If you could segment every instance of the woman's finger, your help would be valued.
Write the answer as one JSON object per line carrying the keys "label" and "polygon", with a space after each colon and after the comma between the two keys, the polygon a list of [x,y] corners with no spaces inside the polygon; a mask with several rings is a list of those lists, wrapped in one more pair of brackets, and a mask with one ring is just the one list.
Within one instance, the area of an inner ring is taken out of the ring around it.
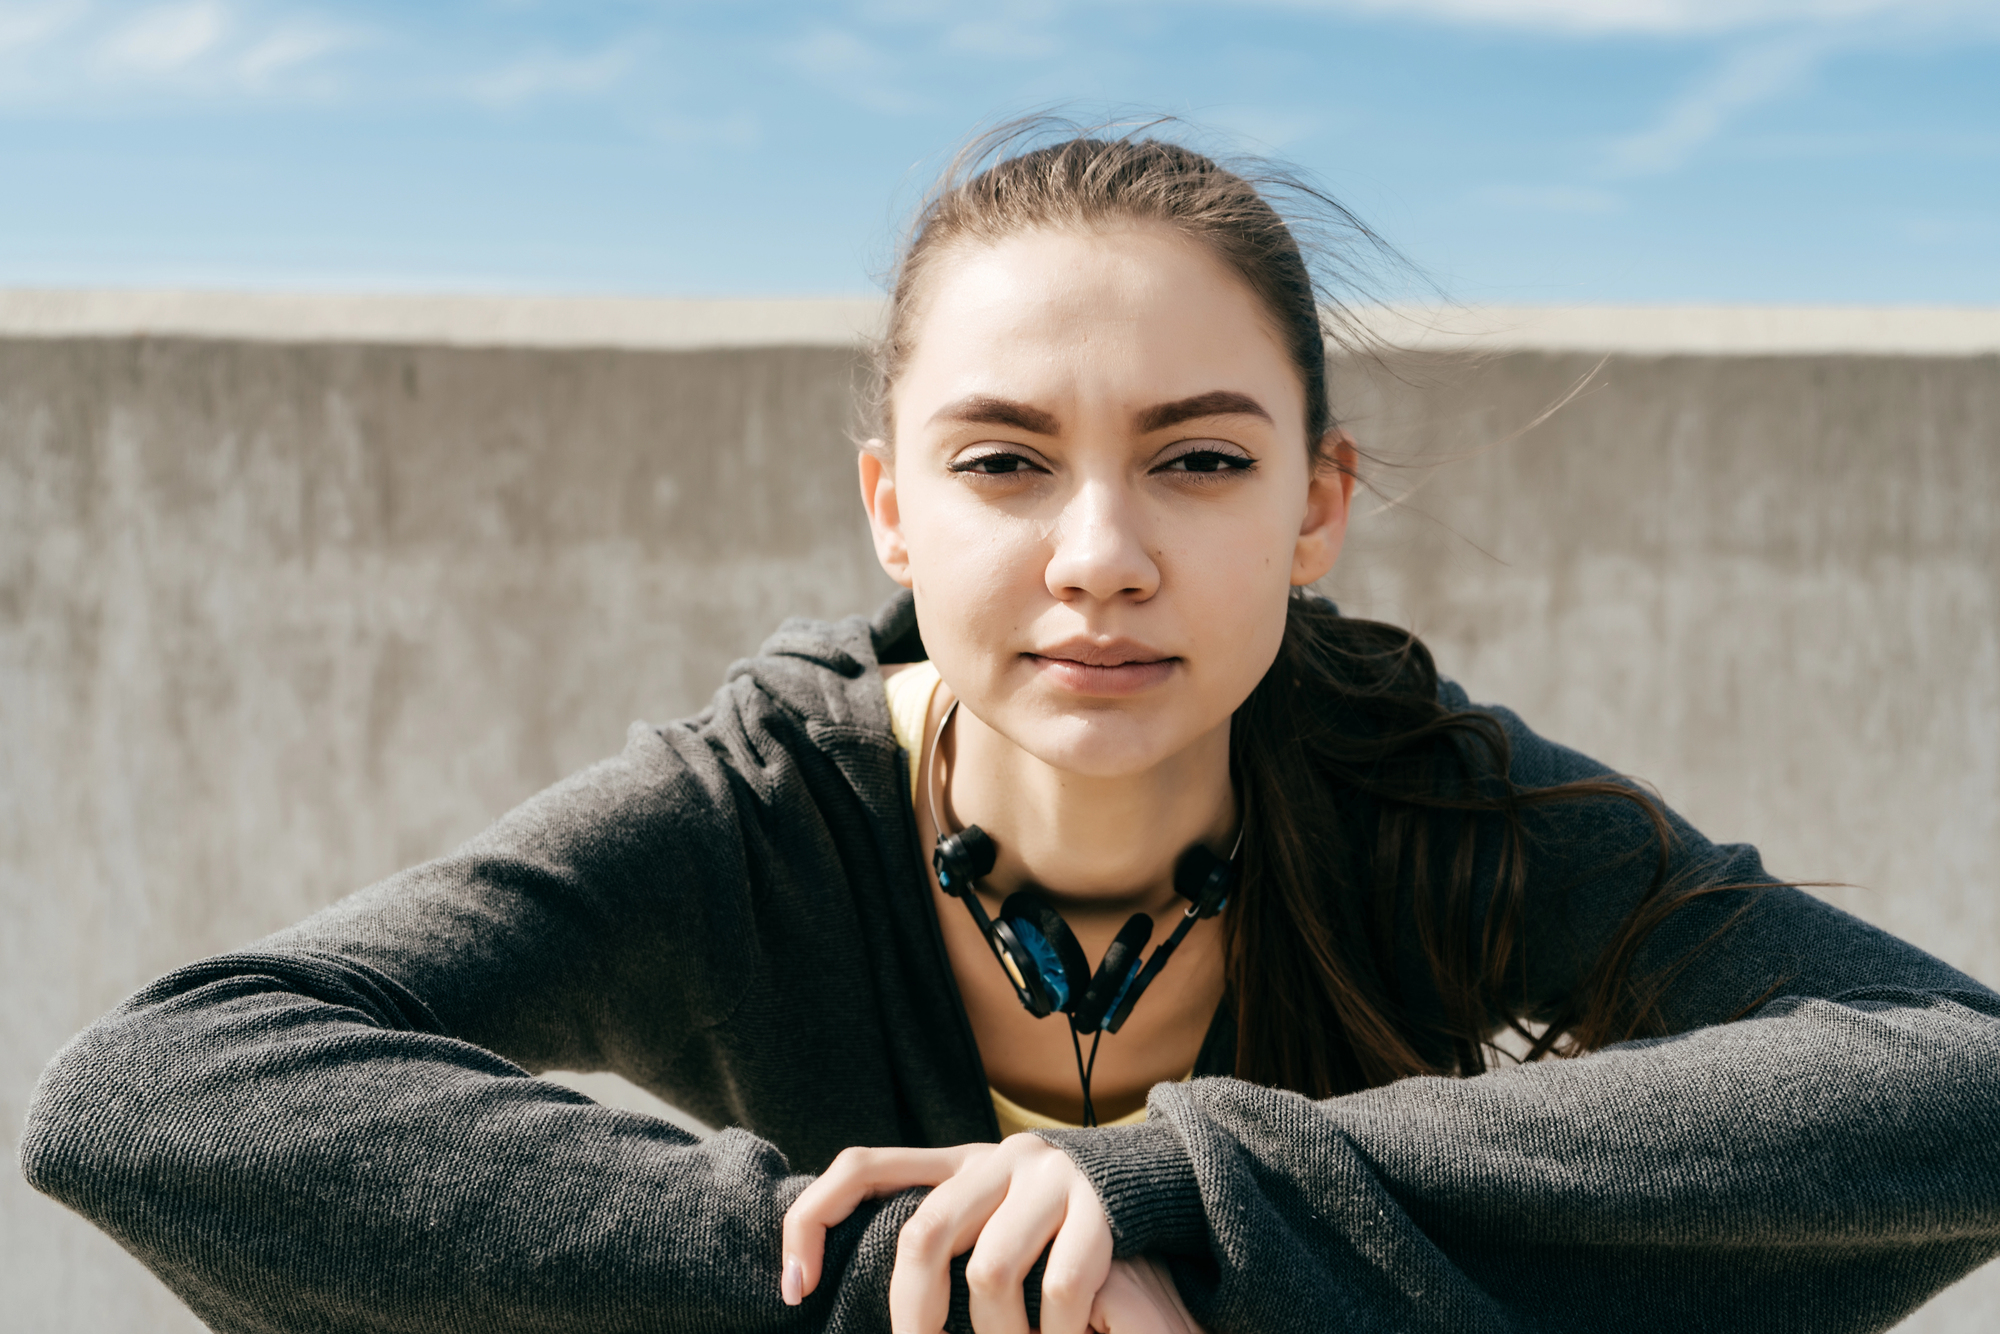
{"label": "woman's finger", "polygon": [[[977,1334],[1029,1334],[1023,1280],[1063,1225],[1069,1208],[1069,1174],[1031,1164],[1014,1171],[1003,1198],[981,1227],[966,1266],[970,1320]],[[1048,1334],[1046,1307],[1042,1331]]]}
{"label": "woman's finger", "polygon": [[786,1304],[796,1305],[817,1287],[821,1274],[826,1230],[847,1218],[862,1201],[919,1186],[935,1186],[951,1178],[972,1157],[991,1151],[993,1146],[981,1144],[938,1149],[879,1148],[851,1148],[843,1151],[820,1177],[810,1184],[794,1201],[783,1219],[781,1295]]}
{"label": "woman's finger", "polygon": [[950,1261],[971,1248],[988,1219],[1008,1193],[1012,1167],[1003,1154],[995,1152],[967,1164],[966,1168],[935,1188],[904,1225],[900,1233],[889,1293],[892,1334],[938,1334],[948,1314],[951,1290]]}
{"label": "woman's finger", "polygon": [[1205,1334],[1188,1311],[1164,1266],[1148,1256],[1114,1262],[1093,1304],[1089,1328],[1099,1334]]}
{"label": "woman's finger", "polygon": [[1085,1334],[1097,1294],[1104,1285],[1112,1268],[1114,1244],[1109,1225],[1094,1188],[1078,1174],[1069,1187],[1063,1223],[1050,1248],[1041,1288],[1040,1334]]}

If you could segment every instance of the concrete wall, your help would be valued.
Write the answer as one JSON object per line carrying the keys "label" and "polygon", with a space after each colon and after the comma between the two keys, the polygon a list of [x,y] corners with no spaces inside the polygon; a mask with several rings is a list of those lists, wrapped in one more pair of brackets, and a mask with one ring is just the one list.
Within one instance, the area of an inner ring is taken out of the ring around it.
{"label": "concrete wall", "polygon": [[[845,430],[857,306],[755,314],[658,308],[451,311],[257,306],[252,320],[192,308],[0,300],[0,1106],[17,1127],[37,1068],[69,1034],[155,974],[275,928],[388,871],[444,850],[541,785],[618,747],[629,719],[684,714],[785,614],[865,611],[887,594],[857,513]],[[1809,316],[1729,313],[1677,323],[1601,313],[1544,320],[1543,351],[1512,322],[1504,356],[1341,378],[1342,400],[1395,505],[1362,521],[1330,589],[1350,611],[1416,625],[1474,696],[1508,702],[1544,731],[1649,779],[1711,835],[1757,841],[1780,874],[1852,882],[1825,894],[1992,982],[2000,972],[2000,316],[1851,315],[1839,339]],[[7,1173],[0,1174],[0,1270],[12,1329],[192,1330],[193,1319],[111,1243]],[[1991,1267],[1916,1316],[1909,1331],[1987,1330],[2000,1315],[2000,1268]],[[1596,368],[1586,390],[1540,429],[1506,439]]]}

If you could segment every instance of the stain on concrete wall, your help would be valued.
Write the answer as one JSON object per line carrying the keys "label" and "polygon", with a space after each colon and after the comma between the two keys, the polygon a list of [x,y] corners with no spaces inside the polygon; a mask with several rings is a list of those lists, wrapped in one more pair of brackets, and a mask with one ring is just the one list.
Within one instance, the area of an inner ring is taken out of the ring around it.
{"label": "stain on concrete wall", "polygon": [[[690,713],[782,617],[869,611],[891,590],[869,553],[846,439],[852,356],[830,347],[674,352],[389,347],[105,338],[0,341],[0,963],[0,1115],[17,1128],[37,1068],[65,1037],[154,975],[272,930],[393,869],[445,851],[541,785],[619,748],[628,721]],[[1518,354],[1444,371],[1339,376],[1344,415],[1386,466],[1374,480],[1398,505],[1362,519],[1328,589],[1351,611],[1416,626],[1475,696],[1513,705],[1541,730],[1649,780],[1711,836],[1757,842],[1779,874],[1850,883],[1820,892],[1993,982],[2000,963],[2000,361],[1990,357],[1616,358],[1551,422],[1507,440],[1594,367],[1595,358]],[[0,1268],[23,1330],[194,1328],[193,1319],[107,1240],[6,1173],[0,1192]],[[1917,1316],[1909,1330],[1960,1329],[2000,1293],[1992,1268]]]}

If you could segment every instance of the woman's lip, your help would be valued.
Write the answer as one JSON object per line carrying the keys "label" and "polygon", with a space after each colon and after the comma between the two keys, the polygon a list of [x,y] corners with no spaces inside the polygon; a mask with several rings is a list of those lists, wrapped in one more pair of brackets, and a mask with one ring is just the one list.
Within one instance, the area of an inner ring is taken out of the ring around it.
{"label": "woman's lip", "polygon": [[1170,677],[1178,660],[1170,657],[1120,663],[1113,665],[1094,665],[1063,657],[1032,654],[1024,655],[1044,680],[1060,689],[1080,695],[1104,697],[1129,696],[1154,687]]}
{"label": "woman's lip", "polygon": [[1032,652],[1030,656],[1070,662],[1089,667],[1119,667],[1132,664],[1146,664],[1171,660],[1172,656],[1136,640],[1121,637],[1104,643],[1084,635]]}

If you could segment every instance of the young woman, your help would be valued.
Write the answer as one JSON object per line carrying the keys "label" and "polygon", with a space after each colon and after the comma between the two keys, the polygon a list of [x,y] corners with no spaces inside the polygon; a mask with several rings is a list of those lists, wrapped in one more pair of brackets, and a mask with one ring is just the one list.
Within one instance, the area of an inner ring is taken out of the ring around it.
{"label": "young woman", "polygon": [[[882,565],[908,591],[871,620],[786,624],[694,720],[633,731],[624,752],[535,798],[453,856],[399,875],[247,950],[180,970],[141,992],[68,1046],[45,1074],[21,1149],[29,1180],[105,1226],[220,1330],[1045,1330],[1746,1330],[1877,1330],[2000,1250],[2000,995],[1764,873],[1751,848],[1713,846],[1629,784],[1442,681],[1416,641],[1302,593],[1339,555],[1357,458],[1327,399],[1323,300],[1289,228],[1247,178],[1155,138],[1075,138],[1033,147],[1006,139],[932,198],[902,259],[880,361],[879,424],[859,456],[862,495]],[[550,1068],[615,1070],[725,1130],[703,1141],[529,1076]],[[1490,1064],[1492,1038],[1511,1028],[1545,1061]]]}

